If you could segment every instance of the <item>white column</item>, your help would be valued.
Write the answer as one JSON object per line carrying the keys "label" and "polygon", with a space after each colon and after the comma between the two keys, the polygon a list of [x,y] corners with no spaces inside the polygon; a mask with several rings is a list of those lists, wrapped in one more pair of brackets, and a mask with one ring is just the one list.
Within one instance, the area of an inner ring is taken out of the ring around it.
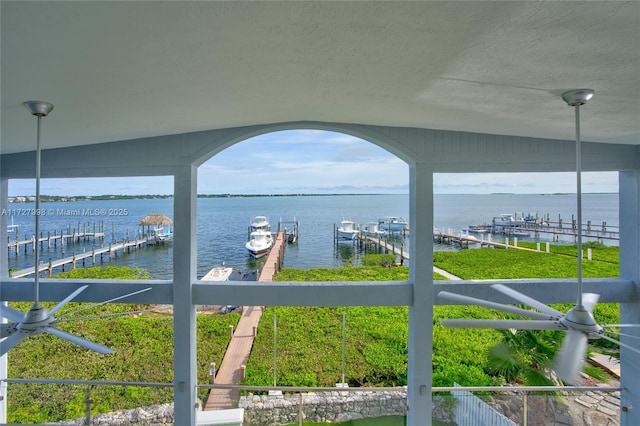
{"label": "white column", "polygon": [[0,245],[0,277],[4,278],[7,277],[8,271],[8,250],[7,246],[8,206],[8,179],[2,178],[0,181],[0,240],[4,243]]}
{"label": "white column", "polygon": [[[7,278],[8,270],[8,260],[7,237],[7,215],[2,213],[8,211],[8,179],[2,178],[0,181],[0,265],[0,278]],[[6,423],[7,395],[7,386],[5,382],[0,383],[0,423]],[[0,379],[7,379],[8,370],[7,354],[0,358]],[[7,319],[1,318],[0,322],[7,323]],[[3,305],[7,302],[0,302]]]}
{"label": "white column", "polygon": [[174,231],[173,254],[173,303],[174,325],[174,395],[175,425],[196,425],[196,413],[195,404],[197,395],[196,388],[197,382],[196,365],[196,311],[195,306],[192,302],[192,284],[196,278],[196,250],[197,246],[196,233],[197,171],[196,166],[187,166],[174,175]]}
{"label": "white column", "polygon": [[[620,172],[619,181],[620,240],[620,277],[634,281],[636,288],[636,294],[640,294],[640,169],[629,172]],[[640,365],[640,355],[622,347],[620,356],[621,364],[621,426],[627,426],[640,425]],[[620,303],[620,323],[640,324],[640,301],[636,299],[629,303]],[[640,349],[640,345],[637,339],[621,336],[621,342]],[[623,333],[640,337],[640,328],[629,328],[621,330]]]}
{"label": "white column", "polygon": [[408,407],[407,426],[430,426],[432,422],[432,397],[431,393],[432,381],[433,288],[433,175],[431,167],[421,164],[410,166],[410,245],[411,249],[410,278],[414,286],[413,304],[409,308],[408,377]]}

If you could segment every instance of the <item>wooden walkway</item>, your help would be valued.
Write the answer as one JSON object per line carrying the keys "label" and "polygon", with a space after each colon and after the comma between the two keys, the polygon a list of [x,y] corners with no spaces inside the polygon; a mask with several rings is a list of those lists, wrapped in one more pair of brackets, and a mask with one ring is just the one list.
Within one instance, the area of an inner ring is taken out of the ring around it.
{"label": "wooden walkway", "polygon": [[[243,308],[242,316],[230,341],[219,369],[215,377],[215,384],[238,384],[244,380],[244,367],[247,363],[252,347],[254,339],[254,332],[257,328],[263,311],[262,307],[251,306]],[[204,410],[218,410],[235,408],[239,399],[239,390],[231,389],[211,389],[205,405]]]}
{"label": "wooden walkway", "polygon": [[470,243],[476,243],[482,246],[489,246],[497,248],[513,249],[536,252],[539,250],[524,247],[516,246],[512,244],[506,245],[508,244],[485,239],[479,239],[470,235],[446,233],[434,229],[433,234],[434,240],[441,243],[454,243],[462,245],[460,246],[468,245]]}
{"label": "wooden walkway", "polygon": [[[575,220],[564,222],[560,220],[556,222],[546,221],[526,222],[517,229],[532,231],[537,238],[541,233],[552,234],[555,241],[559,236],[569,236],[577,238],[577,226]],[[600,225],[595,225],[588,221],[580,227],[583,237],[594,238],[600,241],[605,239],[612,240],[619,240],[619,227],[608,225],[604,222]]]}
{"label": "wooden walkway", "polygon": [[[45,244],[49,247],[51,247],[52,242],[56,247],[59,241],[62,246],[69,244],[69,241],[78,241],[92,238],[95,242],[96,239],[104,239],[104,232],[76,232],[69,234],[58,234],[54,232],[53,236],[50,234],[45,237],[41,237],[37,239],[41,247]],[[8,247],[10,255],[13,251],[17,256],[19,253],[19,248],[23,245],[26,252],[28,246],[34,247],[36,239],[34,236],[28,239],[8,241]]]}
{"label": "wooden walkway", "polygon": [[386,241],[381,238],[375,238],[375,237],[359,235],[358,238],[366,244],[371,244],[376,245],[384,249],[386,254],[390,252],[400,256],[401,260],[409,260],[409,253],[404,250],[403,246],[397,247],[394,243],[390,243]]}
{"label": "wooden walkway", "polygon": [[[91,251],[82,253],[56,260],[51,260],[47,263],[41,263],[38,269],[40,273],[46,270],[51,277],[53,268],[60,267],[64,268],[65,265],[70,265],[75,269],[78,262],[82,262],[83,267],[87,259],[91,259],[91,265],[96,264],[96,257],[101,257],[107,253],[110,258],[119,251],[123,252],[132,248],[136,250],[142,246],[149,244],[155,243],[155,238],[149,239],[142,239],[131,241],[127,241],[110,245],[105,247],[98,248]],[[20,278],[34,274],[35,267],[30,267],[10,273],[12,278]]]}
{"label": "wooden walkway", "polygon": [[[214,382],[218,384],[240,384],[244,379],[244,370],[251,352],[256,331],[264,309],[257,306],[243,307],[243,312],[227,348],[220,367],[217,371]],[[274,275],[280,270],[284,256],[285,238],[285,232],[277,232],[274,242],[259,276],[257,281],[272,281]],[[239,399],[239,390],[229,389],[211,389],[203,411],[228,409],[235,408]]]}

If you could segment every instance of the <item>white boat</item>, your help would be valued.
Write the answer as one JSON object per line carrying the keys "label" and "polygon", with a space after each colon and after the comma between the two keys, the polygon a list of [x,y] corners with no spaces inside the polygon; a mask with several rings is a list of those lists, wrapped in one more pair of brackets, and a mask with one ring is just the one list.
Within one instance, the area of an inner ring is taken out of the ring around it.
{"label": "white boat", "polygon": [[260,258],[267,254],[273,244],[273,238],[271,232],[266,230],[259,229],[250,233],[250,239],[245,245],[251,256],[255,258]]}
{"label": "white boat", "polygon": [[481,224],[483,225],[471,225],[465,230],[469,233],[481,234],[491,232],[491,225],[485,224]]}
{"label": "white boat", "polygon": [[162,226],[158,226],[153,228],[153,235],[157,241],[172,241],[173,235],[173,231],[169,228],[165,228]]}
{"label": "white boat", "polygon": [[255,216],[252,220],[250,224],[251,232],[259,230],[265,230],[270,231],[270,226],[269,222],[268,217],[264,216]]}
{"label": "white boat", "polygon": [[202,278],[203,281],[228,281],[229,277],[233,271],[233,267],[227,267],[223,265],[221,266],[213,268],[205,274]]}
{"label": "white boat", "polygon": [[356,227],[354,222],[349,220],[342,220],[340,224],[337,229],[337,236],[338,240],[352,240],[356,239],[356,238],[359,233],[358,229]]}
{"label": "white boat", "polygon": [[515,228],[524,227],[525,225],[532,224],[536,222],[536,218],[530,214],[526,216],[522,213],[511,214],[507,213],[508,214],[502,214],[499,216],[493,217],[492,223],[494,230],[501,231],[501,228]]}
{"label": "white boat", "polygon": [[379,223],[375,222],[369,222],[364,228],[360,230],[360,233],[366,236],[377,237],[386,235],[386,231],[383,230],[379,228]]}
{"label": "white boat", "polygon": [[392,216],[388,216],[383,219],[379,219],[378,223],[380,228],[381,229],[387,232],[398,232],[405,231],[409,230],[409,226],[408,221],[400,217]]}

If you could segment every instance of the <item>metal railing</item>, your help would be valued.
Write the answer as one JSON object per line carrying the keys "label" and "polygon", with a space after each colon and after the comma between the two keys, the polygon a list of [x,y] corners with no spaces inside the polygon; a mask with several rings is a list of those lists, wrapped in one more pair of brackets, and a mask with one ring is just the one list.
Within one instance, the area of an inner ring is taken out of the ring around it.
{"label": "metal railing", "polygon": [[[621,391],[622,387],[602,386],[507,386],[503,387],[493,386],[477,386],[473,387],[432,387],[432,393],[433,397],[454,398],[444,394],[464,391],[495,395],[508,395],[521,401],[517,404],[523,412],[516,424],[527,426],[528,418],[531,413],[530,401],[539,393],[545,394],[554,393],[566,396],[586,395],[595,393],[604,394],[609,394]],[[291,394],[295,397],[299,396],[298,418],[301,425],[304,417],[302,395],[308,393],[349,393],[406,392],[406,387],[330,387],[282,386],[254,386],[219,384],[197,384],[195,390],[202,389],[208,390],[221,389],[262,393],[267,394],[271,391],[278,391],[282,394]],[[115,386],[124,387],[174,388],[175,384],[169,383],[85,380],[37,379],[8,378],[0,380],[0,386],[27,384],[34,384],[69,385],[82,387],[85,394],[86,413],[84,417],[86,425],[92,425],[92,405],[94,401],[92,397],[92,388],[97,387]],[[625,407],[618,407],[618,409],[624,411]]]}

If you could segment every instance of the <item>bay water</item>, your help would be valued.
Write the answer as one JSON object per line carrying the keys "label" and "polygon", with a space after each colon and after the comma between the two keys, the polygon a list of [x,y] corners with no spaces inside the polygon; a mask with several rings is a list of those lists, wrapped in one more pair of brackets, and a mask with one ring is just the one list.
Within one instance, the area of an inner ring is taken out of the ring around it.
{"label": "bay water", "polygon": [[[277,229],[279,220],[291,231],[294,220],[299,222],[299,238],[297,244],[288,244],[285,251],[284,268],[333,268],[356,262],[362,253],[354,243],[336,243],[334,239],[335,226],[342,220],[347,219],[363,225],[388,216],[397,216],[409,219],[409,195],[332,195],[328,196],[271,196],[199,198],[197,205],[197,257],[198,277],[202,276],[210,269],[223,263],[241,271],[255,271],[261,264],[249,256],[245,246],[248,236],[248,227],[253,217],[259,215],[268,216],[273,230]],[[105,232],[104,241],[92,240],[61,246],[44,247],[41,253],[41,260],[57,259],[124,239],[132,239],[143,230],[138,224],[147,214],[160,213],[173,219],[173,199],[114,199],[59,202],[43,202],[40,229],[44,235],[63,232],[79,228],[88,230],[101,229]],[[434,195],[434,227],[457,233],[471,225],[490,223],[493,217],[506,213],[514,214],[519,212],[556,221],[560,218],[569,224],[576,210],[575,194],[542,195],[508,194],[487,195]],[[118,266],[134,266],[146,269],[155,279],[170,279],[172,272],[172,243],[147,248],[103,261]],[[591,221],[594,227],[606,222],[608,228],[615,230],[618,225],[618,194],[583,194],[583,222]],[[27,211],[34,208],[33,203],[11,203],[7,212],[9,224],[18,225],[18,239],[30,238],[34,231],[34,218]],[[20,269],[34,266],[30,248],[17,254],[9,253],[9,269]],[[408,237],[398,237],[395,243],[408,249]],[[451,246],[436,245],[436,250],[452,250]],[[552,236],[542,236],[540,241],[549,241]],[[10,233],[8,238],[15,240],[15,233]]]}

